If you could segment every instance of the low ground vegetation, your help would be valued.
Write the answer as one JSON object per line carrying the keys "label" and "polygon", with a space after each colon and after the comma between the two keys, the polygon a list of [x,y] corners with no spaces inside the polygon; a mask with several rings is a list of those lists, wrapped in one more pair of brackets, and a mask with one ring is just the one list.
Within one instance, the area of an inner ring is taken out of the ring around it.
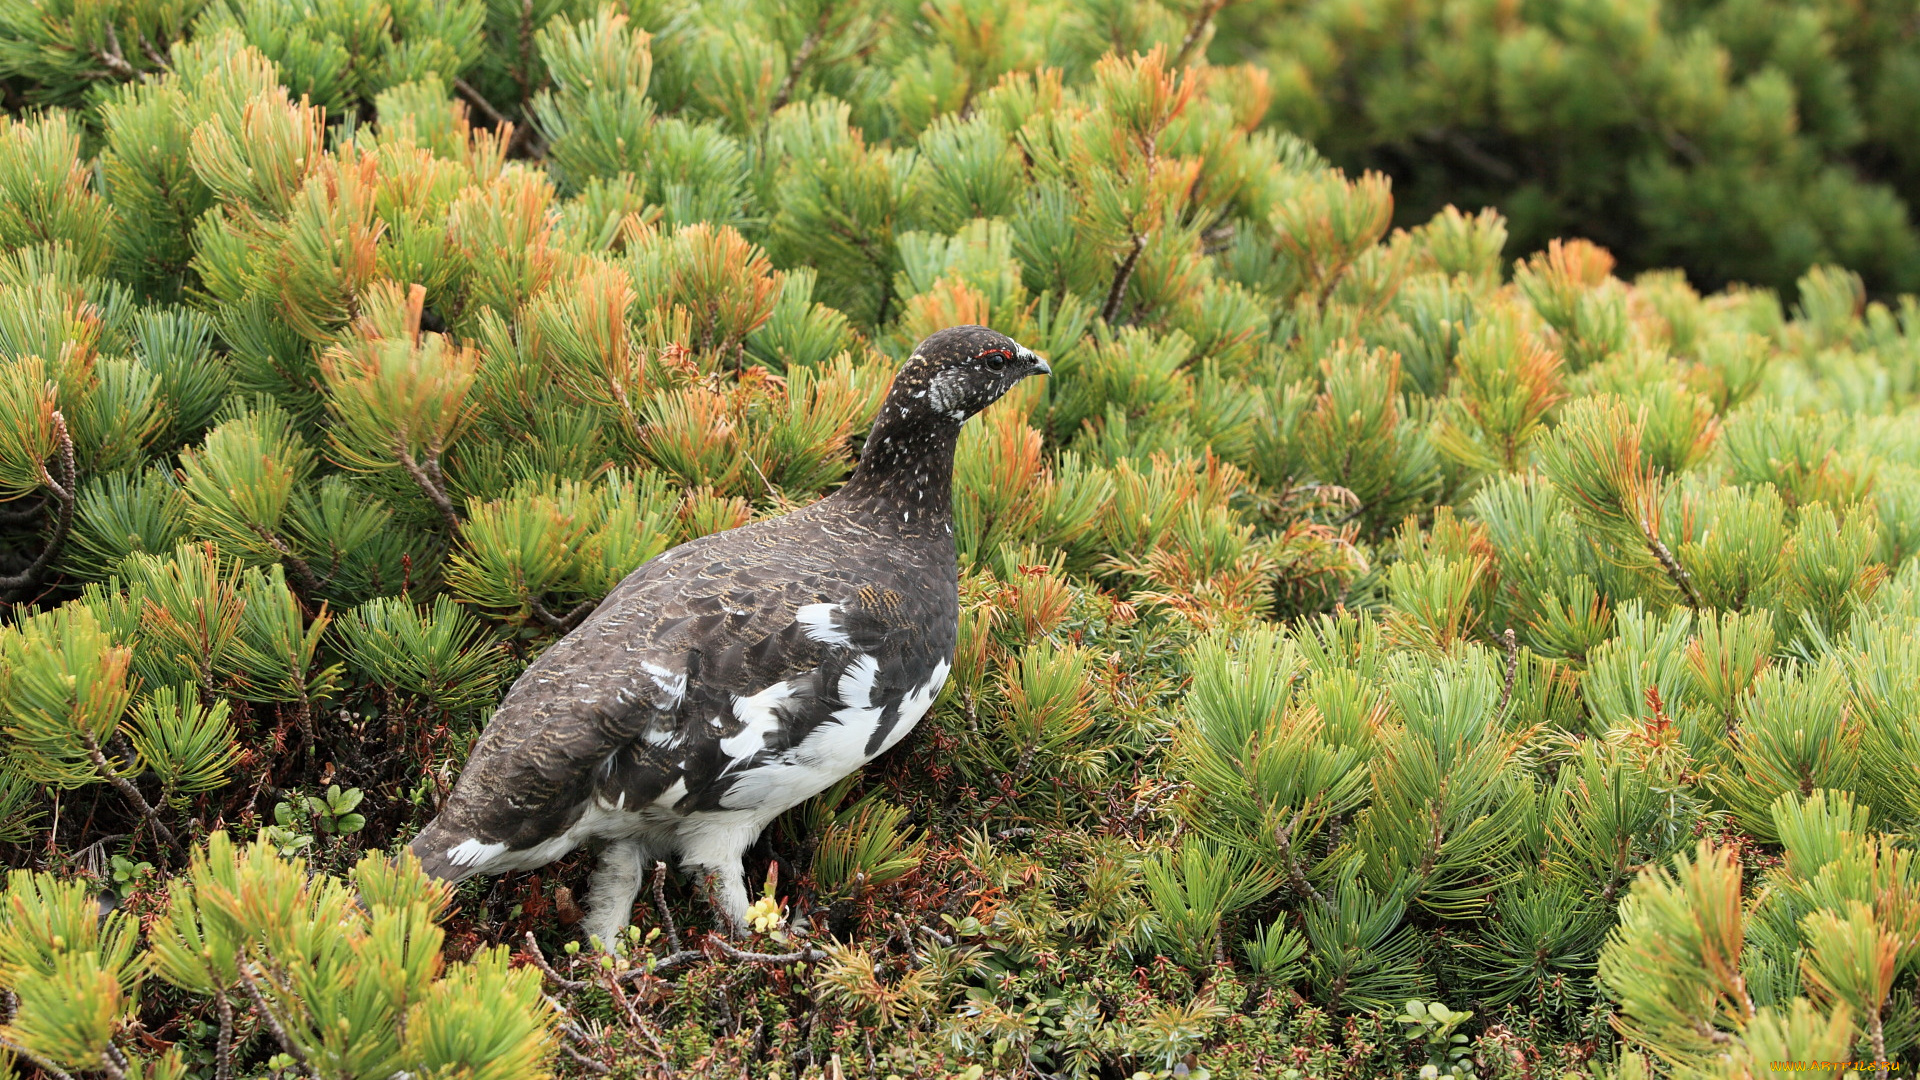
{"label": "low ground vegetation", "polygon": [[[1815,268],[1790,297],[1743,287],[1702,295],[1672,271],[1621,278],[1602,247],[1569,239],[1510,261],[1505,220],[1451,209],[1397,230],[1387,181],[1337,170],[1268,125],[1268,73],[1205,63],[1212,7],[1114,5],[365,5],[250,2],[35,12],[34,33],[0,51],[9,88],[37,108],[0,121],[0,583],[12,600],[0,644],[0,982],[0,1045],[27,1074],[116,1077],[681,1076],[1751,1077],[1778,1059],[1912,1058],[1919,1050],[1920,873],[1907,838],[1920,817],[1920,303],[1872,303],[1854,272]],[[690,883],[661,871],[614,955],[578,948],[585,860],[443,890],[392,853],[434,812],[504,685],[638,563],[674,544],[812,500],[844,478],[893,365],[930,329],[988,323],[1047,355],[1054,368],[969,425],[955,475],[964,618],[950,688],[914,738],[773,828],[749,870],[765,886],[749,942],[717,939]]]}

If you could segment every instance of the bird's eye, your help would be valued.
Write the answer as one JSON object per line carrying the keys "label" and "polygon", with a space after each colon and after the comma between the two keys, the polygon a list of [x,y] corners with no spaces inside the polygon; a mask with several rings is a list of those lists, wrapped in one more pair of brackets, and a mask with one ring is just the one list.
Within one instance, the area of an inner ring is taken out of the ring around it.
{"label": "bird's eye", "polygon": [[1003,368],[1013,360],[1011,353],[1002,349],[989,349],[980,354],[989,366],[997,370]]}

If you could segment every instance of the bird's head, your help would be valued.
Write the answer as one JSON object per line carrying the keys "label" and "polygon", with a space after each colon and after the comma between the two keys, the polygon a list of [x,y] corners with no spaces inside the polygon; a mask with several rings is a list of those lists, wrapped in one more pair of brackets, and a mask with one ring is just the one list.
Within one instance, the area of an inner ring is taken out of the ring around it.
{"label": "bird's head", "polygon": [[965,325],[941,330],[922,340],[896,377],[885,408],[911,417],[942,420],[957,423],[985,409],[1028,375],[1051,373],[1047,362],[1027,348],[988,327]]}

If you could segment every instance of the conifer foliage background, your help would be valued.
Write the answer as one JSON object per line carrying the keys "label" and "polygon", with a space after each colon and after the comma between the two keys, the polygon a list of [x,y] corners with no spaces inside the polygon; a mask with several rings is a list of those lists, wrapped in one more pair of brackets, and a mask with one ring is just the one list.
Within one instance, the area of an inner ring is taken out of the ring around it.
{"label": "conifer foliage background", "polygon": [[[1220,4],[1088,0],[631,4],[475,0],[0,3],[0,589],[0,853],[0,1052],[47,1077],[1001,1076],[1750,1077],[1775,1060],[1915,1057],[1920,880],[1909,838],[1920,817],[1920,302],[1871,302],[1859,272],[1826,265],[1800,275],[1792,297],[1741,286],[1702,296],[1676,271],[1619,277],[1612,254],[1585,239],[1515,244],[1505,218],[1448,208],[1399,230],[1387,179],[1338,171],[1281,127],[1291,69],[1210,64]],[[445,891],[390,854],[432,813],[506,683],[637,564],[675,543],[808,502],[844,478],[893,366],[922,334],[959,321],[993,324],[1047,355],[1055,370],[968,426],[955,475],[965,614],[951,687],[913,740],[772,829],[752,941],[713,939],[691,885],[662,872],[610,954],[572,943],[585,860]]]}
{"label": "conifer foliage background", "polygon": [[1516,256],[1573,233],[1606,245],[1632,270],[1681,265],[1701,286],[1740,281],[1785,289],[1813,263],[1841,262],[1863,274],[1871,290],[1884,296],[1920,288],[1920,242],[1912,211],[1920,202],[1920,135],[1913,103],[1920,98],[1920,25],[1908,0],[1608,0],[1604,2],[1444,3],[1427,0],[1314,0],[1296,5],[1239,4],[1221,16],[1230,26],[1215,52],[1265,63],[1275,78],[1274,119],[1350,169],[1381,168],[1395,178],[1401,224],[1414,224],[1447,203],[1496,206],[1509,217]]}

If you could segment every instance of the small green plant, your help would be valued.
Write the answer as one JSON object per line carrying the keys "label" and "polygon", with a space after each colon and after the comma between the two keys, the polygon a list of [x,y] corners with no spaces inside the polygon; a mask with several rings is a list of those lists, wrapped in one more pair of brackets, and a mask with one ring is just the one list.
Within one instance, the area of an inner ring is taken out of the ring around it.
{"label": "small green plant", "polygon": [[110,874],[115,892],[123,899],[129,897],[138,889],[150,883],[155,869],[152,863],[144,861],[136,862],[122,855],[115,854],[110,861]]}
{"label": "small green plant", "polygon": [[1409,1000],[1395,1019],[1402,1027],[1403,1037],[1425,1056],[1426,1061],[1419,1069],[1420,1080],[1474,1080],[1477,1076],[1468,1037],[1457,1029],[1474,1015],[1471,1010],[1452,1010],[1439,1001]]}
{"label": "small green plant", "polygon": [[365,796],[359,788],[342,789],[338,784],[329,786],[323,797],[307,796],[305,802],[317,829],[324,834],[344,836],[360,831],[366,823],[365,817],[355,811]]}
{"label": "small green plant", "polygon": [[365,797],[360,788],[342,789],[335,783],[321,796],[296,795],[290,800],[280,800],[274,807],[274,824],[263,827],[261,836],[286,857],[313,846],[318,836],[343,837],[360,831],[366,824],[365,816],[355,811]]}
{"label": "small green plant", "polygon": [[275,804],[273,811],[274,823],[263,826],[260,832],[260,838],[273,846],[282,857],[290,857],[312,846],[314,842],[310,820],[296,810],[294,803],[284,800]]}

